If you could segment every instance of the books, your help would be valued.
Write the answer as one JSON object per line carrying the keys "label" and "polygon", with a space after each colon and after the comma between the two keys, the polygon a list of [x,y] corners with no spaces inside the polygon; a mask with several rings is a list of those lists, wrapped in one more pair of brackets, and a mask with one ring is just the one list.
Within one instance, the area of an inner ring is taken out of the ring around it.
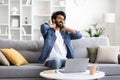
{"label": "books", "polygon": [[23,34],[26,34],[26,32],[23,26],[22,29]]}
{"label": "books", "polygon": [[14,28],[18,28],[19,24],[19,20],[17,19],[12,19],[12,27]]}

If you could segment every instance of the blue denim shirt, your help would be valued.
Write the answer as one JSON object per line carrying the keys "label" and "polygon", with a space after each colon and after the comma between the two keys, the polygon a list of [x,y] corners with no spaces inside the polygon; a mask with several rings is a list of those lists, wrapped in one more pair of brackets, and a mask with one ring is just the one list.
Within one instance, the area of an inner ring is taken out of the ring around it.
{"label": "blue denim shirt", "polygon": [[[50,25],[46,23],[44,24],[42,24],[41,27],[41,32],[44,39],[44,45],[42,49],[41,54],[39,58],[39,62],[42,63],[44,63],[47,58],[48,58],[53,47],[56,40],[55,30],[51,28],[50,29]],[[61,31],[61,34],[64,40],[65,44],[67,48],[67,56],[65,57],[70,58],[74,58],[74,52],[72,47],[71,42],[70,40],[77,39],[81,38],[82,36],[79,31],[75,32],[77,33],[75,34],[74,35],[67,31]]]}

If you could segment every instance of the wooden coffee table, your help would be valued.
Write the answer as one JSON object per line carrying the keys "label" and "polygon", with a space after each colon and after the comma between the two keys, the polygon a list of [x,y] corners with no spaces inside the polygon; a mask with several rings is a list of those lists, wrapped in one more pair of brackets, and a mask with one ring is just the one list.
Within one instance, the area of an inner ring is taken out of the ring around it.
{"label": "wooden coffee table", "polygon": [[86,70],[86,72],[74,73],[62,73],[57,70],[46,70],[48,71],[44,71],[40,73],[40,77],[41,76],[48,79],[56,79],[60,80],[59,79],[64,80],[68,79],[66,80],[72,80],[70,79],[75,80],[75,79],[78,80],[97,80],[105,76],[105,73],[101,71],[97,71],[94,75],[90,75],[89,72],[89,70]]}

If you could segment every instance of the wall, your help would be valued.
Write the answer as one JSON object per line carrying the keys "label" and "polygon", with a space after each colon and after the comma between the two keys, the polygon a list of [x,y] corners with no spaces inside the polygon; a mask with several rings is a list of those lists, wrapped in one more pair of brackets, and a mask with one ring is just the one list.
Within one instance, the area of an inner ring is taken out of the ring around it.
{"label": "wall", "polygon": [[[65,0],[67,1],[66,4],[66,15],[67,13],[66,25],[70,26],[70,27],[78,29],[82,31],[92,24],[98,23],[102,25],[103,25],[103,15],[106,13],[115,12],[115,0],[75,0],[80,2],[78,3],[80,4],[76,4],[75,5],[74,0]],[[114,31],[110,32],[110,36],[108,37],[113,38],[112,40],[111,38],[111,44],[114,44],[112,43],[116,40],[114,40],[113,35],[115,35],[111,33]],[[113,24],[109,26],[114,26]]]}
{"label": "wall", "polygon": [[116,45],[120,45],[120,0],[116,0],[116,22],[115,35],[116,38],[115,43]]}

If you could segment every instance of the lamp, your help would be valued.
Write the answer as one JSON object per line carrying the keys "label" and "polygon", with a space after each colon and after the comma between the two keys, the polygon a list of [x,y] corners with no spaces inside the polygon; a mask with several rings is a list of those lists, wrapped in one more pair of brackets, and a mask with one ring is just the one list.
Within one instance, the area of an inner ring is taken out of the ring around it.
{"label": "lamp", "polygon": [[104,16],[104,21],[107,25],[106,29],[106,33],[107,37],[110,37],[108,38],[112,40],[110,34],[111,36],[111,31],[112,27],[110,30],[110,26],[114,23],[115,23],[115,19],[116,19],[115,13],[106,13]]}

